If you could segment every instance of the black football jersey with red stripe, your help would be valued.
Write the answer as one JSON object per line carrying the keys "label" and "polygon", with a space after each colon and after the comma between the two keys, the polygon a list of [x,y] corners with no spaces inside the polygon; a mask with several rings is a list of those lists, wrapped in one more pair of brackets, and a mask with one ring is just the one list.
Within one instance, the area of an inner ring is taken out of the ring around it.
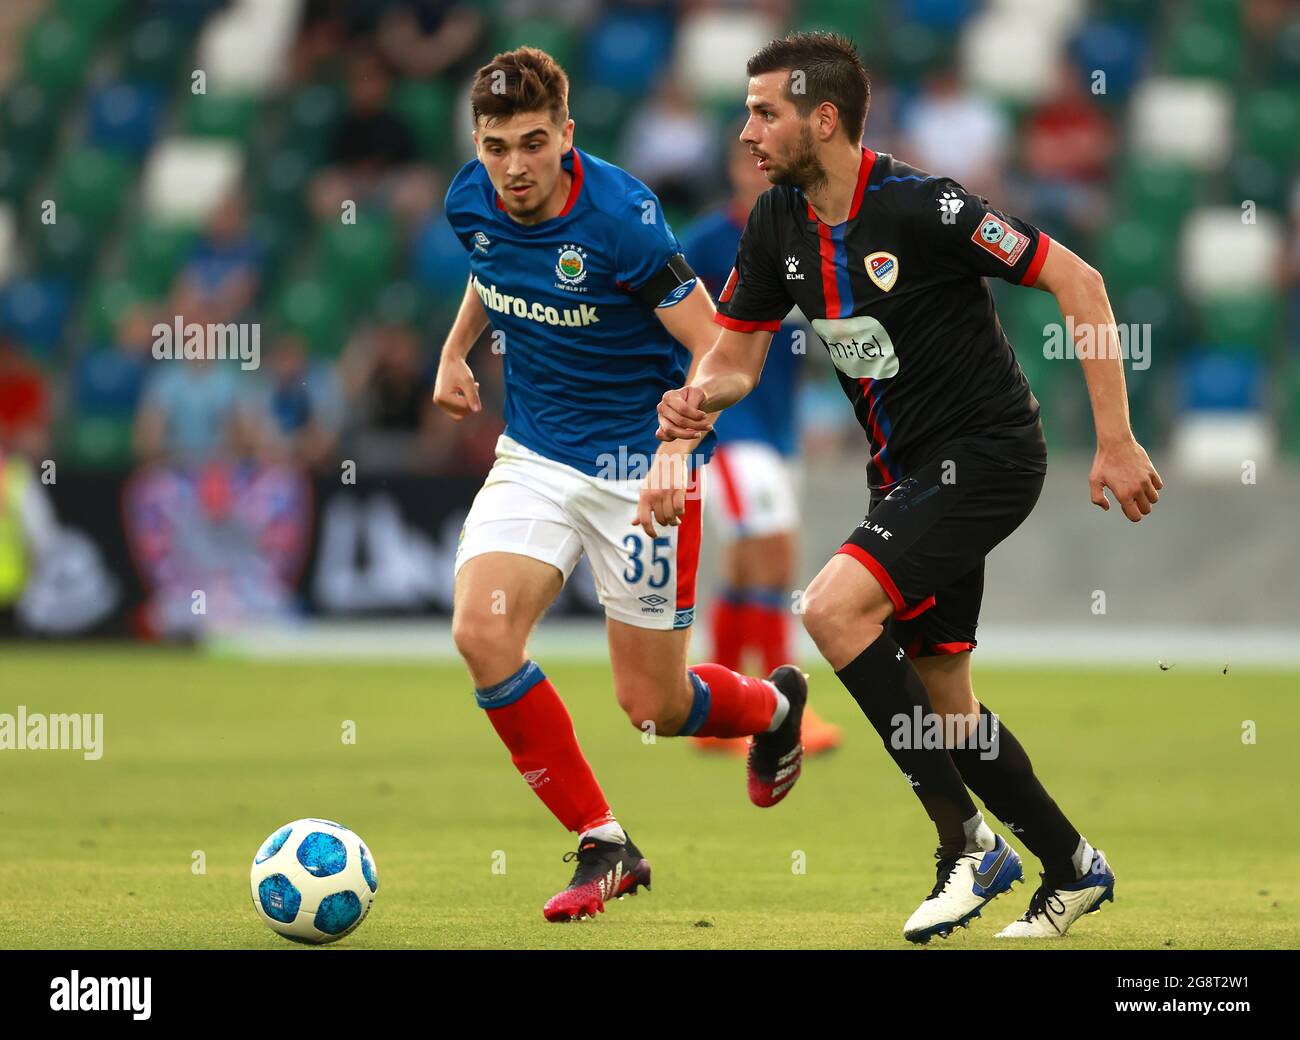
{"label": "black football jersey with red stripe", "polygon": [[872,489],[888,489],[955,439],[976,436],[1006,441],[1006,451],[1033,468],[1046,468],[1038,406],[998,320],[986,276],[1032,286],[1046,257],[1051,239],[1032,225],[997,210],[950,178],[932,176],[886,154],[864,150],[849,219],[833,227],[821,222],[799,189],[780,185],[764,193],[753,208],[739,246],[735,267],[719,300],[717,323],[739,331],[774,330],[796,304],[823,341],[872,448],[868,474]]}

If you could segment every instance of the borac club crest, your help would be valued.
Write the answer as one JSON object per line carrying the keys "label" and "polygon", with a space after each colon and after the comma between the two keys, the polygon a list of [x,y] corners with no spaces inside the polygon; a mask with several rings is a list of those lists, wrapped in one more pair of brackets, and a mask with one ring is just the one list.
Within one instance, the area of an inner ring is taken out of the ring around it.
{"label": "borac club crest", "polygon": [[867,272],[874,284],[884,292],[890,292],[897,280],[899,272],[899,263],[897,257],[887,252],[876,252],[867,256],[864,261]]}

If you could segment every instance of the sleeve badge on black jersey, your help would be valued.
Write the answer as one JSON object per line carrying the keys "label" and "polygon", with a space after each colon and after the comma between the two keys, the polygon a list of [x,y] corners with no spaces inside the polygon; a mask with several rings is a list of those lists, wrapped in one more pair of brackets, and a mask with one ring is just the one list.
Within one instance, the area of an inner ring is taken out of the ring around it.
{"label": "sleeve badge on black jersey", "polygon": [[1004,221],[987,213],[972,236],[973,242],[1010,266],[1014,266],[1028,245],[1028,236],[1012,228]]}
{"label": "sleeve badge on black jersey", "polygon": [[887,252],[880,251],[870,254],[863,259],[868,275],[873,283],[884,292],[889,292],[896,282],[899,274],[899,262],[896,256]]}

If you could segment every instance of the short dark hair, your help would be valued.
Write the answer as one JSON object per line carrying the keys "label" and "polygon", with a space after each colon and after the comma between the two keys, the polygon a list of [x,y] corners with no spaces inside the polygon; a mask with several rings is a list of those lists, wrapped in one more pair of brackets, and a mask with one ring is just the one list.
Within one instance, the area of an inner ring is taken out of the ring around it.
{"label": "short dark hair", "polygon": [[[806,118],[815,106],[827,101],[835,105],[846,133],[854,143],[861,141],[870,100],[870,78],[854,45],[846,36],[831,32],[794,32],[783,38],[772,41],[747,61],[747,75],[752,77],[779,70],[790,70],[792,75],[786,86],[786,98],[792,101],[800,115]],[[793,74],[797,71],[803,73],[802,91],[793,90]]]}
{"label": "short dark hair", "polygon": [[568,120],[569,81],[565,72],[552,56],[540,49],[524,46],[511,51],[500,53],[476,72],[470,95],[472,113],[476,126],[481,116],[489,122],[509,118],[519,112],[548,111],[556,125],[563,126]]}

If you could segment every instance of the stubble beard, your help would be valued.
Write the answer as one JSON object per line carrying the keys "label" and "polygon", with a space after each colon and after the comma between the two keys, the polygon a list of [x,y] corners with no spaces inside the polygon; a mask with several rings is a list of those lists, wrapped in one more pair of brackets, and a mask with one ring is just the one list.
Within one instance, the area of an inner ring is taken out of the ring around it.
{"label": "stubble beard", "polygon": [[801,131],[799,143],[787,166],[778,172],[771,182],[775,185],[786,185],[796,187],[806,194],[816,190],[827,182],[827,171],[817,155],[811,131],[805,124]]}

